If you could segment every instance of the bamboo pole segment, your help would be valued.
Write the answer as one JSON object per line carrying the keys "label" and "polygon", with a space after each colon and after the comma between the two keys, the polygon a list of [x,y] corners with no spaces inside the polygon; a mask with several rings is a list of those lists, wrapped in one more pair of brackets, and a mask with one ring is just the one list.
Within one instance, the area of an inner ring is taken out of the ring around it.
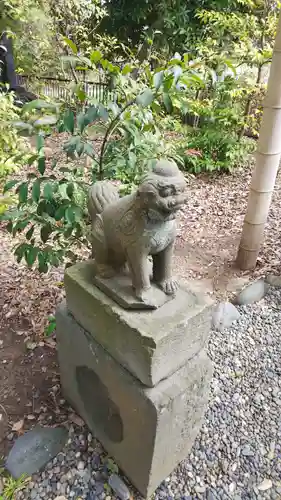
{"label": "bamboo pole segment", "polygon": [[267,94],[264,101],[263,114],[256,154],[256,162],[251,182],[247,211],[244,221],[240,243],[236,261],[238,267],[244,270],[251,269],[255,267],[258,256],[263,239],[265,225],[267,220],[279,165],[281,157],[281,13],[280,13],[272,59],[268,84]]}

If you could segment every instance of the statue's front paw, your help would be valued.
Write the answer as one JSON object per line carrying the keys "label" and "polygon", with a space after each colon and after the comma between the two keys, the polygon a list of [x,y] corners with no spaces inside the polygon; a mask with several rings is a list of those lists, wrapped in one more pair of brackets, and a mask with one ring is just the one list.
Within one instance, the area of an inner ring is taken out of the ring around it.
{"label": "statue's front paw", "polygon": [[145,304],[151,306],[151,307],[155,307],[155,303],[154,305],[155,300],[153,296],[153,290],[151,287],[147,289],[135,289],[135,294],[137,298],[138,299]]}
{"label": "statue's front paw", "polygon": [[164,280],[157,285],[162,289],[162,290],[165,294],[170,295],[175,295],[178,288],[179,287],[178,282],[175,278],[171,278]]}

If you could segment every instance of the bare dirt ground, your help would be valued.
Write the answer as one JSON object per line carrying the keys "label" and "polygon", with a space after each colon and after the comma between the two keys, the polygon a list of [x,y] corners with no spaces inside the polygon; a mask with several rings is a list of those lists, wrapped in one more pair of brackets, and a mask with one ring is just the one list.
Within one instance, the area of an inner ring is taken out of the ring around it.
{"label": "bare dirt ground", "polygon": [[[40,421],[55,425],[69,418],[71,412],[60,395],[55,339],[46,339],[43,334],[48,315],[54,313],[56,306],[63,297],[63,269],[57,269],[44,276],[16,263],[12,254],[13,240],[2,225],[0,229],[1,238],[0,261],[1,290],[0,299],[0,456],[4,456],[17,435]],[[244,281],[264,274],[270,271],[280,273],[281,174],[278,178],[266,231],[265,242],[255,271],[250,273],[242,273],[233,266],[246,208],[251,168],[238,171],[233,175],[189,177],[189,203],[179,219],[179,236],[177,241],[175,261],[175,271],[182,279],[199,281],[206,291],[218,299],[226,296],[237,287],[241,288]]]}

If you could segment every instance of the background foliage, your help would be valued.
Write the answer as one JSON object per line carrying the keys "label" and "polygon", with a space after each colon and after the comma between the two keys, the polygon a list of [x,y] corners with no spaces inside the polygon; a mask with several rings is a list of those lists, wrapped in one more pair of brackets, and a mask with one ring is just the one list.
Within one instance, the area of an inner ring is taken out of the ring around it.
{"label": "background foliage", "polygon": [[[192,1],[174,0],[141,1],[135,5],[128,1],[72,0],[4,0],[0,7],[1,27],[12,34],[18,71],[39,75],[71,75],[72,82],[67,91],[68,98],[49,102],[42,98],[25,105],[20,112],[14,105],[12,94],[0,93],[3,102],[0,131],[0,172],[3,178],[24,164],[29,165],[21,179],[9,177],[4,189],[6,198],[11,192],[17,199],[17,206],[4,213],[8,231],[21,239],[14,251],[19,262],[24,259],[29,266],[37,265],[42,273],[51,267],[74,262],[83,248],[90,250],[90,223],[87,213],[87,193],[90,184],[98,179],[107,178],[118,184],[121,196],[135,188],[145,170],[151,167],[155,159],[165,156],[174,159],[186,173],[231,172],[235,167],[246,165],[248,156],[254,150],[254,141],[246,136],[257,137],[261,114],[261,102],[266,86],[266,71],[271,58],[279,5],[271,0]],[[113,92],[111,100],[104,96],[99,99],[87,96],[85,76],[103,80]],[[46,153],[46,139],[53,135],[61,137],[61,151],[50,158]],[[36,151],[26,154],[20,134],[36,136]]]}

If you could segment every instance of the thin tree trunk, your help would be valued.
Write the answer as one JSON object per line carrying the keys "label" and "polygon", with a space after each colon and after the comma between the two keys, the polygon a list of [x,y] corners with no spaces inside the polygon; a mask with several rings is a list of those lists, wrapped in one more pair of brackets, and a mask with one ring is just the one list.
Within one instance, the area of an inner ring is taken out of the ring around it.
{"label": "thin tree trunk", "polygon": [[[242,127],[241,128],[239,135],[239,140],[240,138],[241,140],[245,133],[247,121],[247,119],[250,113],[251,109],[251,103],[253,98],[253,94],[251,93],[246,102],[244,113],[244,123]],[[256,82],[256,86],[258,86],[260,84],[262,75],[262,69],[263,65],[259,65],[258,68],[258,70]]]}
{"label": "thin tree trunk", "polygon": [[264,109],[257,149],[256,156],[256,164],[251,183],[247,212],[244,222],[240,244],[237,257],[237,264],[242,270],[251,269],[255,267],[260,248],[263,240],[264,230],[271,202],[271,200],[281,156],[281,143],[280,139],[281,123],[281,15],[280,15],[273,54],[268,85],[267,94],[264,103]]}

